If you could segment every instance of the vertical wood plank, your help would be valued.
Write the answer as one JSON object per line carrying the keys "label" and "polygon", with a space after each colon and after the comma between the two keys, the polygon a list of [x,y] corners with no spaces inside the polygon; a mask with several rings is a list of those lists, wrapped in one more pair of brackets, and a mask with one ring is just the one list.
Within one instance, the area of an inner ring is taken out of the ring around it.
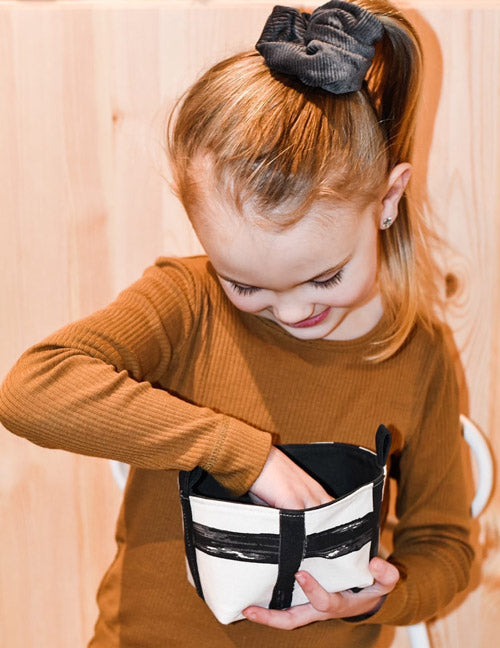
{"label": "vertical wood plank", "polygon": [[[0,3],[0,288],[2,299],[0,349],[0,379],[24,349],[65,323],[104,306],[161,254],[194,254],[201,250],[188,221],[166,185],[168,174],[162,151],[162,124],[175,99],[205,68],[233,52],[252,47],[274,2],[242,1],[110,2],[75,2]],[[402,3],[421,34],[428,60],[423,117],[418,130],[417,193],[449,246],[441,251],[443,268],[457,279],[457,290],[446,303],[446,318],[453,332],[463,370],[461,383],[463,408],[485,431],[496,454],[500,449],[500,369],[499,214],[500,0],[416,1]],[[0,513],[8,531],[0,539],[0,624],[3,642],[11,648],[30,646],[57,648],[87,644],[96,615],[95,594],[99,580],[114,554],[113,530],[121,498],[105,461],[41,449],[2,431],[0,461]],[[484,563],[475,572],[468,597],[460,597],[447,614],[430,625],[434,646],[463,648],[496,646],[497,612],[500,597],[499,572],[499,490],[477,527],[477,546]],[[407,647],[405,629],[385,630],[380,646]],[[428,195],[421,189],[427,178]]]}
{"label": "vertical wood plank", "polygon": [[[498,296],[499,204],[498,181],[500,174],[499,154],[500,80],[500,7],[491,5],[480,10],[470,6],[453,13],[452,20],[448,8],[429,9],[425,15],[438,35],[443,58],[443,82],[429,165],[428,185],[434,209],[441,222],[443,235],[449,246],[443,253],[445,269],[458,279],[458,290],[447,301],[446,319],[452,329],[463,369],[462,395],[463,409],[478,423],[489,439],[496,457],[500,448],[497,420],[492,407],[498,398],[498,357],[493,351],[498,332],[499,301]],[[498,527],[499,521],[498,492],[492,503],[477,525],[476,549],[483,562],[475,567],[469,595],[457,608],[462,596],[450,606],[451,611],[431,626],[434,646],[494,645],[494,630],[497,626],[498,581],[487,576],[498,573]]]}

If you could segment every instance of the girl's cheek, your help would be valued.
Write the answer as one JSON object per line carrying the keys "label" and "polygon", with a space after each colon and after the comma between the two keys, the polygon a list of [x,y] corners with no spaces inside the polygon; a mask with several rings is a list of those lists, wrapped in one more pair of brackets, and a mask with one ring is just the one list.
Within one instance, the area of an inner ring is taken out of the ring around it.
{"label": "girl's cheek", "polygon": [[246,297],[244,296],[229,296],[230,299],[235,307],[242,311],[252,313],[258,312],[265,309],[267,307],[261,299],[256,299],[251,296]]}
{"label": "girl's cheek", "polygon": [[224,291],[231,302],[238,310],[251,313],[260,311],[267,307],[262,298],[256,294],[254,295],[241,295],[230,289],[222,286]]}
{"label": "girl's cheek", "polygon": [[376,274],[368,275],[355,285],[352,283],[339,286],[335,292],[332,292],[332,297],[330,303],[332,307],[351,307],[356,305],[372,294],[376,280]]}

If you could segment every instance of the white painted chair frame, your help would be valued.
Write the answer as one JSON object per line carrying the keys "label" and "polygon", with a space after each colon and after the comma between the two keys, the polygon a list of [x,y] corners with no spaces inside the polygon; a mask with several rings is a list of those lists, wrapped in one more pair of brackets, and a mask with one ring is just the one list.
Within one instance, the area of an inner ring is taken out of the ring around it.
{"label": "white painted chair frame", "polygon": [[109,460],[111,469],[112,475],[119,489],[123,491],[125,487],[127,480],[130,468],[128,464],[114,460]]}
{"label": "white painted chair frame", "polygon": [[[462,427],[463,436],[469,447],[476,465],[476,485],[475,494],[471,506],[471,513],[473,517],[478,517],[484,509],[490,497],[493,485],[493,461],[489,447],[483,435],[474,423],[464,415],[460,415],[460,420]],[[425,621],[420,623],[408,626],[407,627],[408,636],[411,648],[431,648],[427,627]]]}
{"label": "white painted chair frame", "polygon": [[[471,506],[472,517],[478,517],[485,507],[491,494],[493,483],[493,463],[489,447],[484,437],[477,427],[466,416],[461,415],[460,419],[464,438],[468,445],[474,458],[476,465],[477,480],[475,494]],[[411,648],[431,648],[428,632],[425,622],[407,626],[407,629]],[[116,483],[122,491],[125,487],[129,471],[129,466],[121,462],[110,460],[112,474]]]}

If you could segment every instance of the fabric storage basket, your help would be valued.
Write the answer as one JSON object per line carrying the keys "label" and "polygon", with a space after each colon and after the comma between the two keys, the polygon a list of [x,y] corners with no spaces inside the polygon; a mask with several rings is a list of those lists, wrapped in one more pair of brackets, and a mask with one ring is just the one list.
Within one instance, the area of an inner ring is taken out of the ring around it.
{"label": "fabric storage basket", "polygon": [[385,465],[391,442],[390,432],[381,424],[376,433],[376,451],[344,443],[319,443],[282,445],[278,447],[319,482],[335,499],[327,504],[304,510],[286,510],[253,504],[248,494],[236,498],[201,468],[178,474],[182,509],[188,578],[219,621],[225,625],[243,618],[241,611],[251,604],[279,610],[308,602],[300,587],[295,585],[294,575],[298,569],[305,569],[329,592],[369,586],[374,581],[368,569],[369,560],[378,553],[380,512],[386,473]]}

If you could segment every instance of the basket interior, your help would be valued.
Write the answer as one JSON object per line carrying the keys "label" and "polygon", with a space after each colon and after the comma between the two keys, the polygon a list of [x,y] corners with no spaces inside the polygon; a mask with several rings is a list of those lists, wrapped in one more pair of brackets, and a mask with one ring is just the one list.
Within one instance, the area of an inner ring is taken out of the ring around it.
{"label": "basket interior", "polygon": [[[277,446],[288,456],[319,482],[332,497],[338,499],[383,475],[383,469],[377,463],[376,455],[354,445],[338,443],[318,443],[316,444],[293,444]],[[238,497],[233,495],[210,475],[204,471],[200,471],[200,477],[193,485],[192,490],[193,494],[214,499],[252,503],[247,493]]]}

